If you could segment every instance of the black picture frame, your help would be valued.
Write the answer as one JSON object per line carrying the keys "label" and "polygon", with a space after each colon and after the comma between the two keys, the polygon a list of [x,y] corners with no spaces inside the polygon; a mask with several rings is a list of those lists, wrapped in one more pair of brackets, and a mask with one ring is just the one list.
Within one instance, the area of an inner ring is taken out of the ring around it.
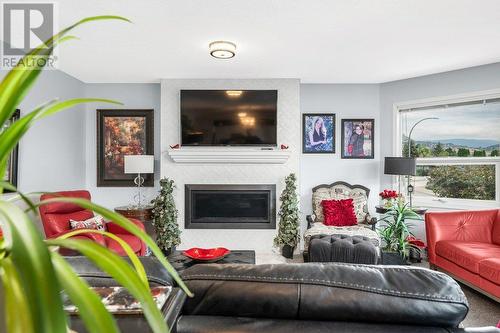
{"label": "black picture frame", "polygon": [[[107,117],[121,118],[119,117],[128,118],[133,117],[144,118],[144,135],[146,151],[145,155],[154,155],[154,109],[96,109],[97,119],[97,187],[135,187],[134,178],[138,175],[130,174],[121,174],[112,178],[108,176],[105,164],[105,126],[105,121]],[[154,186],[154,174],[146,174],[140,176],[144,177],[144,182],[143,186],[148,187]],[[115,169],[120,167],[116,165]]]}
{"label": "black picture frame", "polygon": [[[8,176],[3,180],[8,182],[17,188],[18,184],[18,179],[19,157],[19,142],[11,152],[8,161],[7,166]],[[9,126],[20,118],[20,110],[16,109],[12,115],[9,120]],[[14,192],[4,188],[4,193]]]}
{"label": "black picture frame", "polygon": [[[375,119],[341,119],[341,159],[374,159],[375,153],[374,147],[375,129]],[[370,135],[370,154],[366,155],[363,147],[363,155],[352,155],[352,153],[348,152],[348,148],[349,144],[346,140],[346,132],[350,132],[352,136],[352,126],[361,123],[364,127],[364,132],[363,139],[365,141],[366,131],[369,131]],[[347,124],[351,126],[351,129],[346,129]]]}
{"label": "black picture frame", "polygon": [[[335,154],[336,150],[336,113],[302,113],[302,154]],[[327,143],[322,145],[318,148],[313,148],[308,144],[310,140],[309,136],[309,132],[312,130],[310,121],[315,122],[318,118],[327,119],[325,127],[326,131],[325,135]]]}

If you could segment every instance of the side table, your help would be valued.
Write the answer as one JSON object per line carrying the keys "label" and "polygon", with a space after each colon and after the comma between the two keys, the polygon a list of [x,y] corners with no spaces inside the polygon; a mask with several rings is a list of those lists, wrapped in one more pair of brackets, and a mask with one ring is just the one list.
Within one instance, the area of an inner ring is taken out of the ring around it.
{"label": "side table", "polygon": [[128,218],[133,218],[141,221],[144,223],[147,234],[151,236],[155,241],[156,235],[154,228],[152,224],[153,216],[153,206],[144,206],[140,208],[133,206],[122,206],[114,208],[114,211]]}
{"label": "side table", "polygon": [[[120,332],[125,333],[134,333],[138,332],[145,333],[152,333],[152,331],[147,320],[144,316],[142,310],[127,310],[125,305],[125,310],[118,310],[111,308],[107,308],[113,315]],[[164,320],[172,333],[176,331],[176,325],[186,298],[186,294],[179,288],[171,288],[167,297],[160,309]],[[69,312],[69,325],[71,329],[77,332],[88,332],[83,322],[78,315],[78,312],[73,310]],[[117,304],[111,304],[115,306],[122,303],[119,302],[130,302],[130,299],[122,296],[113,299]],[[101,287],[103,288],[96,288],[104,291],[112,288]],[[69,307],[74,307],[70,303]],[[65,309],[68,305],[66,303]],[[118,288],[125,289],[120,287]]]}
{"label": "side table", "polygon": [[[427,208],[419,207],[413,207],[412,209],[416,214],[421,215],[425,215],[428,209]],[[380,214],[384,214],[388,212],[390,209],[385,207],[381,205],[378,205],[374,208],[376,208],[376,213]]]}

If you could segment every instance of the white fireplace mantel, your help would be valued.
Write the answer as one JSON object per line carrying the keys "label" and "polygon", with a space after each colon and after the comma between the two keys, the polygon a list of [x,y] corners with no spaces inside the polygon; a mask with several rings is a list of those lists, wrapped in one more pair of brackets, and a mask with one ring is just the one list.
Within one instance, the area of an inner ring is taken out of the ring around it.
{"label": "white fireplace mantel", "polygon": [[242,148],[222,147],[218,148],[204,147],[184,147],[179,149],[171,149],[167,151],[172,160],[177,163],[211,163],[244,164],[285,164],[291,155],[291,150],[282,150],[274,149],[268,150],[257,148]]}

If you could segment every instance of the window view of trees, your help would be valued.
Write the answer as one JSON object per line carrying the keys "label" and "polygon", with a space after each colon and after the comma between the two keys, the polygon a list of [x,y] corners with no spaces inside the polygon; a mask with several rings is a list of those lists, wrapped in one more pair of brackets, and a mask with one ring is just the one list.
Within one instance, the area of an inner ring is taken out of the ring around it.
{"label": "window view of trees", "polygon": [[[495,165],[459,165],[425,166],[419,165],[417,168],[417,174],[415,178],[415,183],[416,195],[423,196],[434,196],[448,198],[483,200],[495,200]],[[494,146],[481,148],[460,147],[438,142],[433,144],[427,144],[411,140],[411,156],[423,158],[434,157],[485,157],[489,156],[493,157],[498,156],[498,146]],[[408,141],[405,136],[403,143],[402,156],[408,156]]]}
{"label": "window view of trees", "polygon": [[415,178],[416,191],[421,196],[435,196],[449,198],[483,200],[495,200],[495,165],[454,165],[432,166],[420,166],[417,167],[417,175]]}
{"label": "window view of trees", "polygon": [[[411,142],[411,157],[422,157],[420,158],[434,157],[495,157],[499,156],[500,145],[496,144],[483,147],[469,147],[464,145],[460,145],[452,143],[442,143],[439,141],[416,141],[412,139]],[[408,138],[404,135],[402,145],[402,156],[408,156]]]}
{"label": "window view of trees", "polygon": [[[417,158],[417,174],[414,178],[415,198],[441,198],[479,200],[496,200],[496,187],[498,182],[496,178],[496,168],[500,167],[500,160],[494,158],[499,157],[500,145],[500,99],[485,101],[481,100],[454,104],[430,106],[426,108],[400,110],[401,150],[401,155],[405,157],[409,156]],[[408,134],[413,126],[418,123],[412,132],[411,143],[408,139]],[[446,158],[454,158],[449,163]],[[432,162],[425,166],[429,158]],[[419,122],[426,118],[430,118],[424,122]],[[479,163],[480,158],[485,160]]]}

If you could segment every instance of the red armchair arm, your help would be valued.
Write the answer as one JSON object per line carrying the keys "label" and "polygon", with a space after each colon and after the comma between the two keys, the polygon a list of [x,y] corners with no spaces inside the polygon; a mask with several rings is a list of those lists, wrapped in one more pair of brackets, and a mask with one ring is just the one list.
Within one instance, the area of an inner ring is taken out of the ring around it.
{"label": "red armchair arm", "polygon": [[437,242],[444,240],[473,241],[491,243],[491,237],[493,225],[497,215],[497,210],[483,210],[479,211],[462,211],[440,212],[430,212],[425,215],[426,236],[428,245],[428,258],[430,263],[434,264],[436,259],[435,248]]}
{"label": "red armchair arm", "polygon": [[[105,224],[108,232],[115,234],[128,234],[130,235],[131,233],[122,227],[113,222],[109,222]],[[128,219],[142,230],[145,231],[145,229],[144,224],[139,220],[130,218]]]}
{"label": "red armchair arm", "polygon": [[[122,227],[112,222],[108,222],[106,225],[107,229],[109,232],[117,235],[122,234],[131,235],[131,233]],[[144,256],[145,255],[147,251],[147,247],[145,243],[141,240],[141,249],[136,253],[140,256]],[[143,223],[139,220],[131,218],[128,219],[142,230],[145,231],[145,228]]]}
{"label": "red armchair arm", "polygon": [[[84,233],[77,235],[76,235],[69,238],[84,239],[91,240],[101,245],[106,246],[106,244],[104,236],[100,234],[94,233]],[[66,230],[56,234],[55,234],[48,238],[51,239],[59,237],[68,233],[76,230]]]}

